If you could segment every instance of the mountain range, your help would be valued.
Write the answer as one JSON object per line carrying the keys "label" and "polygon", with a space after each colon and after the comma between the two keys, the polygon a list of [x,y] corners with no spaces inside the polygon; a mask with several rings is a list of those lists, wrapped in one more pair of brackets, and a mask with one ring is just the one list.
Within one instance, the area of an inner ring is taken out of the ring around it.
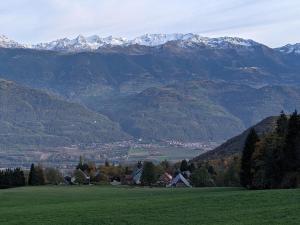
{"label": "mountain range", "polygon": [[[65,51],[90,51],[109,46],[119,46],[124,47],[133,45],[150,46],[160,46],[172,41],[178,42],[183,47],[189,47],[197,45],[200,45],[212,48],[220,49],[237,48],[251,48],[262,44],[260,44],[252,40],[248,40],[236,37],[226,37],[214,38],[204,37],[197,34],[187,33],[189,34],[176,33],[172,34],[147,34],[131,39],[109,36],[104,38],[97,35],[94,35],[86,37],[81,35],[73,39],[65,38],[58,39],[53,41],[36,44],[22,44],[10,39],[4,35],[0,35],[0,47],[7,48],[26,48],[42,50]],[[275,48],[275,50],[288,54],[300,54],[300,44],[287,44],[287,45],[279,48]]]}
{"label": "mountain range", "polygon": [[[86,37],[80,36],[73,40],[61,39],[53,42],[34,45],[23,45],[0,35],[0,77],[18,87],[12,91],[19,89],[35,91],[37,95],[42,95],[59,102],[64,110],[62,119],[46,117],[41,120],[34,118],[21,117],[16,110],[24,107],[23,102],[30,102],[29,99],[18,101],[14,100],[1,102],[4,106],[12,101],[16,103],[13,109],[3,112],[5,116],[11,113],[12,119],[4,119],[2,124],[15,124],[19,127],[17,117],[25,121],[45,124],[50,120],[62,133],[48,133],[47,129],[37,130],[42,136],[49,135],[61,136],[64,141],[58,143],[65,145],[84,142],[107,142],[135,138],[149,141],[176,140],[186,142],[212,141],[220,143],[234,136],[268,116],[277,115],[282,109],[289,113],[300,106],[300,75],[300,62],[299,45],[290,45],[274,49],[254,41],[231,37],[215,38],[208,38],[193,34],[149,34],[130,40],[112,37],[102,38],[96,36]],[[77,117],[81,127],[86,124],[83,134],[77,137],[75,135],[79,128],[69,129],[74,122],[69,120],[68,125],[60,127],[61,122],[68,119],[69,113],[74,120],[77,115],[86,115]],[[30,103],[33,115],[46,114],[50,109],[42,105],[42,100],[35,105],[36,102]],[[34,129],[26,125],[26,129],[19,132],[27,135],[27,129]],[[28,146],[35,146],[37,141],[28,141]],[[96,126],[92,121],[103,121]],[[37,146],[48,146],[47,142]],[[15,96],[25,97],[17,92]],[[68,109],[73,106],[72,115]],[[9,132],[5,127],[3,134]],[[3,146],[8,144],[2,139]]]}

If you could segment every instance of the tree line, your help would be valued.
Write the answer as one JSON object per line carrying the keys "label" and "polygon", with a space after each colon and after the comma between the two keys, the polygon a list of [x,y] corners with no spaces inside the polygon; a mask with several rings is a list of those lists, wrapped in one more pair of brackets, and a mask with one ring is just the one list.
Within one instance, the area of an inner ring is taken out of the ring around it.
{"label": "tree line", "polygon": [[240,180],[241,186],[251,189],[261,189],[284,188],[294,188],[300,186],[300,116],[296,110],[292,115],[287,116],[283,111],[277,121],[277,126],[275,131],[261,136],[260,138],[254,129],[251,130],[246,140],[241,161]]}
{"label": "tree line", "polygon": [[62,182],[64,180],[62,175],[59,170],[58,170],[54,168],[44,168],[40,165],[31,164],[30,170],[25,172],[21,169],[20,168],[0,170],[0,189],[7,188],[19,187],[27,185],[32,186],[42,185],[49,184],[58,184]]}
{"label": "tree line", "polygon": [[3,171],[0,171],[0,188],[21,187],[20,186],[25,186],[25,177],[24,172],[19,168],[15,168],[17,169],[7,169]]}

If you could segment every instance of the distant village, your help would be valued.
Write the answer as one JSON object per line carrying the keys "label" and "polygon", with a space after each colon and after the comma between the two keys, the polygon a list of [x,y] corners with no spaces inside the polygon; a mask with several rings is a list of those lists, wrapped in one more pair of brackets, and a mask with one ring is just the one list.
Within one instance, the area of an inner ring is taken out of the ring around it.
{"label": "distant village", "polygon": [[[63,170],[51,167],[45,167],[40,164],[31,164],[30,169],[23,170],[19,168],[13,169],[4,169],[0,170],[0,187],[3,188],[15,187],[29,185],[29,186],[46,185],[99,185],[124,186],[132,187],[139,186],[162,187],[173,187],[212,186],[216,185],[215,180],[221,180],[213,166],[206,162],[196,163],[187,160],[183,160],[173,163],[166,160],[156,163],[149,161],[139,161],[133,164],[116,164],[112,163],[107,160],[104,164],[98,165],[94,162],[85,160],[81,155],[76,166],[67,170]],[[226,176],[230,179],[235,176]]]}
{"label": "distant village", "polygon": [[52,148],[26,149],[26,156],[21,152],[24,150],[11,150],[7,152],[0,152],[0,158],[1,160],[0,169],[15,167],[20,167],[28,170],[32,162],[43,164],[45,166],[58,168],[62,170],[70,170],[76,165],[80,156],[83,155],[86,160],[93,161],[98,164],[103,164],[107,160],[116,165],[120,163],[131,164],[141,160],[145,160],[157,162],[165,160],[175,162],[184,158],[192,158],[212,149],[218,145],[218,143],[208,142],[187,143],[174,140],[167,140],[156,143],[149,143],[145,142],[141,140],[136,140],[108,143],[101,143],[81,144],[64,147]]}

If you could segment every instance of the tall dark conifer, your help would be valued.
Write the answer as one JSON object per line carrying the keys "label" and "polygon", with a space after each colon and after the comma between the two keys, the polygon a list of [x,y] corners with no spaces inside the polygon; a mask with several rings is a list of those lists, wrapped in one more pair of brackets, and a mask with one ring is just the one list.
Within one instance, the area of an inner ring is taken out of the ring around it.
{"label": "tall dark conifer", "polygon": [[284,137],[286,135],[288,127],[288,119],[284,112],[282,111],[279,118],[278,117],[277,124],[276,133],[277,133],[279,137]]}
{"label": "tall dark conifer", "polygon": [[36,172],[37,180],[38,185],[45,185],[45,180],[44,171],[41,165],[39,165],[39,166],[35,168]]}
{"label": "tall dark conifer", "polygon": [[38,185],[40,184],[39,179],[39,178],[38,174],[37,169],[34,164],[31,164],[31,166],[28,179],[28,185],[33,185],[31,186]]}
{"label": "tall dark conifer", "polygon": [[182,172],[190,170],[189,169],[188,162],[186,160],[182,160],[180,167],[180,171]]}
{"label": "tall dark conifer", "polygon": [[30,170],[28,178],[28,185],[34,185],[34,182],[33,182],[35,174],[34,164],[31,164]]}
{"label": "tall dark conifer", "polygon": [[251,129],[249,133],[245,142],[245,143],[242,156],[241,165],[240,180],[241,186],[248,188],[250,188],[252,183],[253,176],[251,171],[252,167],[252,156],[255,150],[256,143],[259,141],[258,135],[254,129]]}
{"label": "tall dark conifer", "polygon": [[288,127],[287,135],[286,136],[285,143],[282,160],[282,168],[283,172],[296,171],[299,165],[299,161],[300,159],[298,159],[300,151],[300,114],[299,116],[296,110],[291,116],[289,120]]}

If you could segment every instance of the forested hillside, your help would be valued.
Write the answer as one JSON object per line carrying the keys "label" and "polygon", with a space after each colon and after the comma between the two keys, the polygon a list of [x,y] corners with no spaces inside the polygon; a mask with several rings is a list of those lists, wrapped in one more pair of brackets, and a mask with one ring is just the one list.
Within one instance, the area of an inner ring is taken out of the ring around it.
{"label": "forested hillside", "polygon": [[2,151],[6,149],[15,149],[45,147],[67,146],[72,144],[98,142],[103,142],[127,139],[128,135],[121,131],[120,127],[103,115],[93,112],[78,104],[67,102],[44,92],[17,85],[13,82],[4,80],[0,80],[0,146]]}

